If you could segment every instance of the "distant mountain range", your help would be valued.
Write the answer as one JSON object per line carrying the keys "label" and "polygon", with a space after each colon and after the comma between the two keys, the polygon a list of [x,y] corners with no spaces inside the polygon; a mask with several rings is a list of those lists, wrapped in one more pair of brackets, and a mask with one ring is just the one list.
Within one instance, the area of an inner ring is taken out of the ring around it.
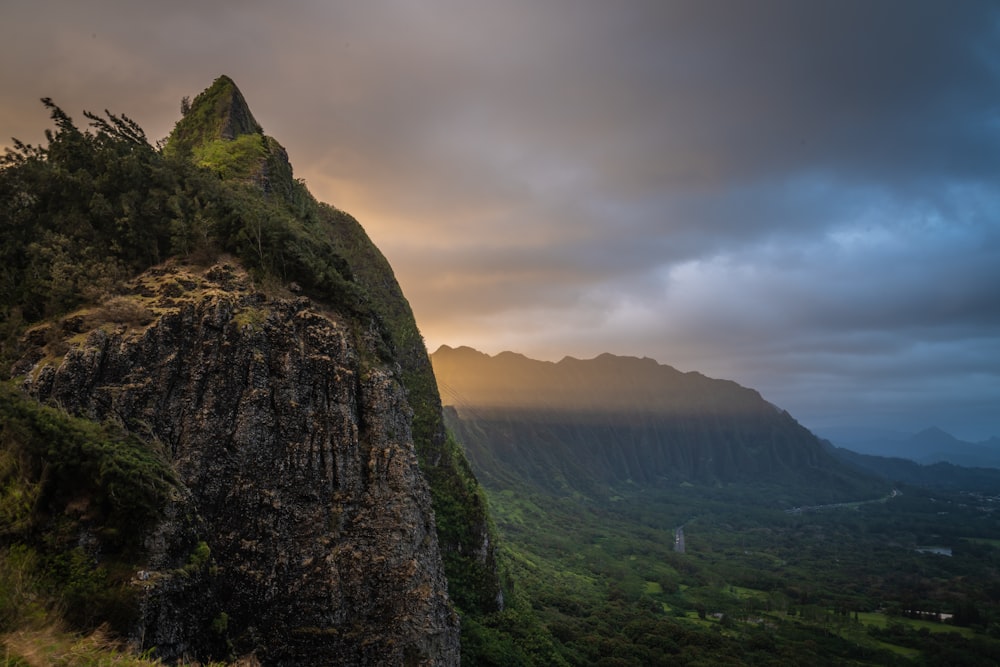
{"label": "distant mountain range", "polygon": [[980,442],[963,441],[937,427],[930,427],[912,435],[888,432],[854,431],[847,430],[830,432],[822,434],[836,445],[862,454],[905,459],[926,465],[944,462],[967,467],[990,468],[1000,468],[1000,438],[996,437]]}
{"label": "distant mountain range", "polygon": [[903,484],[943,490],[985,493],[992,495],[1000,494],[1000,469],[992,467],[965,467],[946,462],[938,462],[930,464],[921,464],[905,458],[878,456],[858,453],[848,449],[831,447],[832,454],[855,467],[888,480],[895,484]]}
{"label": "distant mountain range", "polygon": [[431,357],[443,401],[446,421],[462,442],[481,482],[496,487],[524,481],[550,492],[595,494],[609,488],[675,487],[687,483],[706,485],[757,484],[797,490],[795,494],[820,500],[885,490],[881,483],[834,457],[823,442],[785,411],[764,400],[758,392],[731,381],[714,379],[695,372],[685,373],[651,359],[604,354],[586,361],[568,357],[556,363],[535,360],[508,351],[492,357],[467,347],[454,348],[442,346]]}
{"label": "distant mountain range", "polygon": [[837,432],[835,444],[817,437],[784,411],[763,399],[758,392],[731,381],[709,378],[697,372],[682,372],[651,359],[603,354],[589,361],[567,357],[558,362],[538,361],[510,351],[491,356],[467,347],[440,347],[431,357],[445,409],[445,420],[464,446],[478,476],[487,486],[504,487],[525,483],[550,493],[604,494],[608,488],[670,486],[687,483],[775,485],[827,496],[871,487],[873,476],[885,483],[992,493],[1000,492],[1000,440],[968,444],[935,427],[911,436],[881,432]]}

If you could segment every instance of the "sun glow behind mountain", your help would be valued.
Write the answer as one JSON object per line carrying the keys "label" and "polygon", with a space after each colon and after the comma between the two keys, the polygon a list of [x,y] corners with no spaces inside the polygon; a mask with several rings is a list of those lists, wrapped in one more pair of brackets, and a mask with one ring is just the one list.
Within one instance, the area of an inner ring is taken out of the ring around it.
{"label": "sun glow behind mountain", "polygon": [[51,96],[72,115],[109,106],[138,120],[154,139],[170,132],[179,100],[217,71],[228,71],[255,102],[254,115],[296,158],[296,172],[318,197],[356,216],[392,264],[430,347],[469,345],[493,353],[511,350],[554,361],[568,355],[586,359],[605,352],[643,357],[753,386],[811,426],[854,424],[914,430],[932,423],[974,441],[1000,432],[1000,307],[1000,194],[997,66],[1000,61],[997,7],[991,2],[821,3],[716,8],[701,2],[636,2],[628,8],[511,2],[482,8],[441,0],[428,7],[393,1],[370,7],[325,5],[281,9],[263,2],[220,2],[187,14],[166,6],[127,5],[110,10],[51,0],[43,13],[32,3],[11,2],[0,30],[0,58],[18,65],[0,71],[2,136],[40,141],[38,97]]}

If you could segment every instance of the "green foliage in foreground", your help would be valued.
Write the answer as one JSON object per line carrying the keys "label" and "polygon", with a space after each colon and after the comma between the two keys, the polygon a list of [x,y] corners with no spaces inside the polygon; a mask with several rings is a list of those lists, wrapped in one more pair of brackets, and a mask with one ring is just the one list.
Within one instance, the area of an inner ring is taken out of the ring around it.
{"label": "green foliage in foreground", "polygon": [[160,514],[175,484],[174,473],[159,451],[114,427],[72,417],[55,408],[39,405],[6,383],[0,384],[0,461],[0,546],[5,552],[0,560],[0,631],[12,631],[48,618],[53,611],[79,628],[93,628],[105,621],[124,628],[134,613],[133,592],[126,582],[140,553],[143,533]]}
{"label": "green foliage in foreground", "polygon": [[125,117],[100,118],[89,114],[92,130],[81,131],[61,109],[46,101],[58,130],[47,133],[48,146],[28,146],[19,142],[0,161],[0,227],[6,230],[0,248],[0,345],[4,363],[16,356],[16,340],[26,325],[105,299],[126,279],[172,256],[208,261],[221,252],[235,253],[263,284],[298,281],[318,298],[347,313],[375,320],[375,329],[387,340],[391,340],[363,286],[353,282],[346,262],[327,240],[328,228],[320,218],[320,207],[300,183],[291,180],[289,168],[270,170],[289,178],[277,188],[283,197],[267,196],[253,179],[220,179],[218,173],[241,172],[251,161],[281,162],[267,153],[272,144],[260,135],[243,135],[234,141],[214,141],[199,149],[214,172],[182,157],[166,155],[148,144],[140,128]]}
{"label": "green foliage in foreground", "polygon": [[162,453],[117,427],[72,417],[55,408],[41,405],[22,394],[9,383],[0,383],[0,459],[4,463],[0,475],[0,537],[8,538],[27,534],[48,522],[67,516],[67,506],[75,506],[98,531],[103,541],[115,548],[134,546],[143,528],[159,516],[175,483],[174,473]]}

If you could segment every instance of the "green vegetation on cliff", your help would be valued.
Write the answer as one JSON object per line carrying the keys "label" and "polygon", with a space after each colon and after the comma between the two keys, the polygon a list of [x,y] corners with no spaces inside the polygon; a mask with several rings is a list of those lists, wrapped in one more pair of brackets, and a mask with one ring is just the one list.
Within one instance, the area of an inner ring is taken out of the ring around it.
{"label": "green vegetation on cliff", "polygon": [[55,408],[41,405],[29,399],[7,382],[0,385],[0,440],[3,446],[0,473],[0,527],[6,535],[36,532],[40,524],[67,514],[66,507],[85,501],[85,514],[99,532],[102,542],[115,547],[134,546],[142,528],[157,518],[174,483],[174,473],[162,454],[120,428],[71,417]]}
{"label": "green vegetation on cliff", "polygon": [[[225,146],[224,142],[232,142],[242,136],[251,136],[263,137],[263,130],[252,115],[242,94],[230,78],[224,75],[217,78],[211,86],[198,95],[192,104],[182,103],[182,117],[176,125],[163,151],[165,155],[187,157],[204,151],[208,145]],[[229,152],[240,153],[242,149],[238,144],[230,147]]]}
{"label": "green vegetation on cliff", "polygon": [[[126,116],[85,114],[90,127],[82,130],[52,100],[44,100],[56,128],[46,133],[46,146],[17,143],[0,160],[0,315],[0,361],[6,368],[23,355],[23,343],[32,336],[52,339],[31,342],[58,357],[60,341],[78,325],[68,314],[83,307],[112,304],[124,283],[142,271],[173,257],[205,265],[223,253],[237,256],[262,290],[302,292],[351,323],[355,336],[374,341],[378,356],[367,363],[397,367],[413,411],[413,440],[438,513],[439,540],[453,599],[468,618],[494,611],[502,598],[486,506],[461,451],[446,436],[433,372],[411,311],[385,259],[352,216],[315,200],[293,173],[283,147],[262,131],[235,85],[228,77],[220,77],[190,104],[162,149],[150,145],[140,127]],[[97,487],[112,489],[110,497],[121,498],[115,469],[80,470],[81,479],[97,474]],[[105,450],[80,450],[96,456]],[[131,469],[142,480],[145,470]]]}
{"label": "green vegetation on cliff", "polygon": [[137,613],[135,589],[129,585],[145,528],[158,518],[176,482],[173,471],[163,456],[120,428],[72,417],[59,409],[37,404],[6,381],[0,384],[0,597],[0,634],[19,632],[41,632],[65,620],[78,629],[94,633],[102,624],[123,632]]}

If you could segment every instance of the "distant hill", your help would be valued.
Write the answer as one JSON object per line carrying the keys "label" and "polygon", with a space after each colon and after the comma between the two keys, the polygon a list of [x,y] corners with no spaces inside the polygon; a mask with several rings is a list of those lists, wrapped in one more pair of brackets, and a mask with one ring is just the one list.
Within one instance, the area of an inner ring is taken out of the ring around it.
{"label": "distant hill", "polygon": [[508,351],[492,357],[467,347],[455,348],[442,346],[431,357],[449,424],[464,445],[477,474],[486,485],[505,486],[521,481],[557,493],[598,493],[610,487],[674,487],[686,483],[721,485],[736,483],[782,486],[819,499],[869,492],[876,483],[833,457],[816,437],[785,411],[764,400],[758,392],[727,380],[712,379],[695,372],[684,373],[654,360],[604,354],[586,361],[568,357],[556,363],[534,360]]}
{"label": "distant hill", "polygon": [[905,458],[885,457],[859,453],[831,445],[831,452],[841,460],[893,483],[910,485],[939,490],[986,493],[991,495],[1000,493],[1000,469],[986,467],[964,467],[941,461],[930,464],[922,464]]}
{"label": "distant hill", "polygon": [[1000,438],[995,437],[981,442],[970,442],[961,440],[937,427],[931,427],[911,435],[904,434],[884,433],[851,435],[846,433],[836,433],[824,434],[836,445],[863,454],[886,457],[906,459],[923,464],[931,464],[945,462],[964,467],[993,468],[1000,468]]}

